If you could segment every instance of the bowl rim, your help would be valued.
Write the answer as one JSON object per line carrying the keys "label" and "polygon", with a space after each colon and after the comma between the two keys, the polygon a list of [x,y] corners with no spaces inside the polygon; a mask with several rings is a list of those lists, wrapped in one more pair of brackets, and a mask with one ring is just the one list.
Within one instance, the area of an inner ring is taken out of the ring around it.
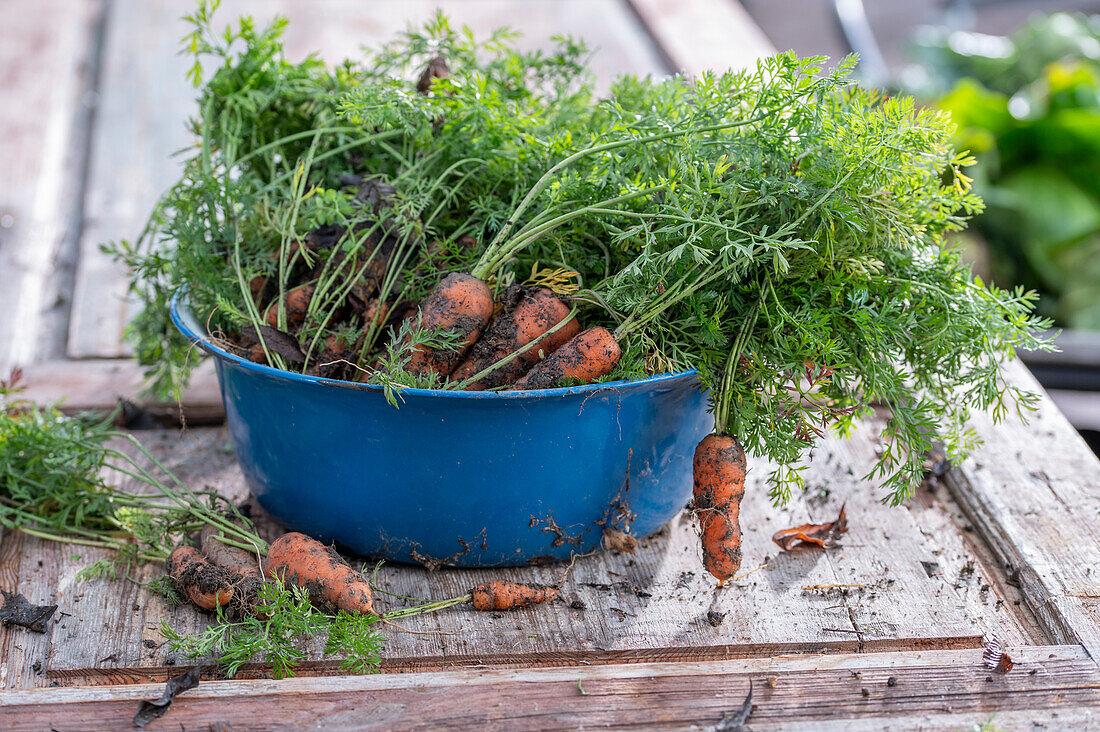
{"label": "bowl rim", "polygon": [[[382,394],[384,390],[380,385],[346,381],[282,370],[256,363],[227,351],[208,340],[203,327],[192,313],[185,288],[180,288],[171,297],[168,314],[176,328],[193,344],[217,359],[230,362],[243,369],[268,377],[293,382],[314,384],[357,391]],[[593,393],[604,390],[630,390],[667,382],[678,382],[696,379],[697,370],[689,370],[684,372],[661,374],[635,380],[621,380],[576,386],[548,389],[505,391],[464,391],[402,387],[400,391],[402,398],[409,396],[491,400],[513,400]]]}

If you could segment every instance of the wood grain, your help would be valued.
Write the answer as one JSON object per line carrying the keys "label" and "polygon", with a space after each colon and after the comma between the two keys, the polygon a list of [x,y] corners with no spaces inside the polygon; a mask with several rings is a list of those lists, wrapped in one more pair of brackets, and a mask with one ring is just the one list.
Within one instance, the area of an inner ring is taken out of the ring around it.
{"label": "wood grain", "polygon": [[[1095,519],[1100,502],[1100,462],[1055,406],[1044,397],[1026,426],[1013,418],[995,427],[988,415],[976,415],[973,426],[982,434],[996,434],[964,464],[948,472],[944,480],[979,532],[1022,589],[1039,620],[1054,641],[1084,644],[1095,658],[1100,658],[1100,619],[1086,610],[1086,604],[1100,596],[1100,526]],[[1041,392],[1040,387],[1022,365],[1013,362],[1008,375],[1012,383]]]}
{"label": "wood grain", "polygon": [[[854,529],[837,552],[803,551],[778,556],[770,536],[778,529],[810,520],[810,508],[801,500],[782,510],[769,505],[764,485],[765,465],[753,464],[743,512],[745,524],[745,575],[721,591],[701,569],[696,529],[689,515],[678,516],[662,533],[643,541],[636,556],[606,553],[578,560],[566,583],[563,603],[494,616],[459,608],[402,622],[409,630],[445,633],[424,635],[387,628],[384,654],[388,670],[432,669],[463,666],[610,663],[719,658],[793,652],[975,647],[990,630],[1010,639],[1026,637],[1009,616],[992,612],[992,601],[967,603],[944,576],[928,576],[919,561],[936,551],[936,541],[912,530],[906,510],[881,510],[873,493],[851,476],[835,476],[837,446],[830,441],[810,470],[816,481],[832,480],[836,496],[846,495]],[[166,652],[157,630],[162,619],[185,634],[202,630],[208,620],[188,606],[170,610],[146,592],[103,581],[75,585],[70,578],[96,556],[85,552],[79,561],[61,563],[60,603],[74,615],[55,630],[46,674],[58,683],[108,683],[161,677],[188,660]],[[224,429],[142,432],[141,439],[189,485],[216,490],[239,501],[248,496]],[[463,594],[478,582],[501,576],[525,582],[556,582],[565,570],[561,565],[495,570],[442,570],[434,573],[415,566],[388,564],[377,571],[376,586],[409,597],[439,599]],[[303,670],[312,673],[330,673],[334,664],[316,663]],[[281,529],[261,516],[261,528],[271,536]],[[388,609],[404,602],[383,594],[378,601]],[[839,584],[861,584],[866,589],[848,593]],[[319,638],[310,655],[319,660]],[[151,568],[144,581],[161,571]]]}
{"label": "wood grain", "polygon": [[[1017,665],[1008,675],[993,674],[982,665],[979,650],[864,654],[824,657],[750,659],[738,661],[547,669],[469,671],[274,681],[206,682],[180,696],[166,715],[148,729],[180,729],[216,724],[238,729],[269,729],[322,725],[327,729],[577,729],[583,727],[686,729],[712,726],[740,705],[752,680],[754,705],[749,722],[754,730],[831,723],[851,718],[882,723],[931,715],[1075,712],[1100,706],[1100,671],[1078,646],[1010,648]],[[0,723],[7,729],[112,729],[127,726],[139,700],[159,696],[160,684],[93,689],[52,689],[0,692]]]}
{"label": "wood grain", "polygon": [[86,360],[51,360],[30,365],[24,369],[25,390],[20,396],[41,404],[58,404],[61,411],[70,414],[90,411],[106,413],[115,409],[122,399],[140,406],[159,421],[178,418],[181,414],[189,425],[216,424],[224,421],[224,409],[213,362],[208,360],[198,365],[179,403],[150,400],[143,396],[144,370],[136,361],[129,359],[90,359]]}
{"label": "wood grain", "polygon": [[5,95],[0,110],[0,160],[4,168],[0,181],[0,314],[0,373],[43,356],[53,339],[41,328],[45,313],[68,294],[58,291],[53,272],[69,229],[80,210],[83,131],[91,98],[87,94],[97,17],[104,3],[99,0],[12,0],[5,3],[0,52],[0,85]]}

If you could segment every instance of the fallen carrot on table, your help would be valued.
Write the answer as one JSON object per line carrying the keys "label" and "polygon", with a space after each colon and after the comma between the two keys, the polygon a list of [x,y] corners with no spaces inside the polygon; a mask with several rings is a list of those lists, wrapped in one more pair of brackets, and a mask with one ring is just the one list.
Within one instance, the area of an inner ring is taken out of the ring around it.
{"label": "fallen carrot on table", "polygon": [[548,585],[518,583],[506,580],[493,580],[479,584],[471,590],[471,603],[474,608],[481,611],[501,611],[550,602],[560,597],[560,588]]}
{"label": "fallen carrot on table", "polygon": [[205,610],[211,610],[230,603],[234,594],[232,579],[226,571],[212,564],[197,548],[184,544],[173,551],[166,562],[168,572],[179,590],[198,607]]}
{"label": "fallen carrot on table", "polygon": [[305,588],[314,604],[327,605],[355,614],[364,615],[374,614],[372,593],[368,581],[333,550],[319,541],[300,533],[290,532],[276,539],[269,547],[265,569],[267,576],[276,577],[287,583]]}

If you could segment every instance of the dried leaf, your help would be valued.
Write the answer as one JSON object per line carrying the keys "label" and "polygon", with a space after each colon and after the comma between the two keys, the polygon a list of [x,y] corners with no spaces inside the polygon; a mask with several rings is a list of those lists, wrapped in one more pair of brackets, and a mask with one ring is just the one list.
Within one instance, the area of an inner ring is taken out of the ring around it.
{"label": "dried leaf", "polygon": [[825,549],[835,546],[838,535],[847,531],[847,519],[844,505],[842,506],[837,519],[832,522],[817,524],[806,524],[776,532],[771,539],[783,550],[790,551],[797,546],[815,545]]}
{"label": "dried leaf", "polygon": [[[304,363],[306,357],[296,339],[291,335],[283,331],[264,325],[260,325],[259,330],[268,349],[294,363]],[[259,339],[256,329],[251,326],[242,327],[240,332],[242,337],[258,343]]]}
{"label": "dried leaf", "polygon": [[635,553],[637,542],[637,538],[628,533],[606,526],[603,530],[603,539],[605,544],[608,549],[615,550],[631,554]]}
{"label": "dried leaf", "polygon": [[749,690],[744,700],[738,710],[725,714],[718,723],[715,728],[715,732],[740,732],[744,729],[744,725],[751,714],[753,705],[753,685],[751,677],[750,680]]}
{"label": "dried leaf", "polygon": [[0,610],[0,620],[5,624],[16,625],[38,633],[45,633],[46,624],[56,610],[58,605],[49,605],[39,606],[31,604],[21,593],[10,593],[0,589],[3,594],[4,602]]}
{"label": "dried leaf", "polygon": [[1006,674],[1013,668],[1013,662],[1005,650],[1005,646],[1001,640],[997,638],[993,638],[986,646],[983,652],[983,660],[987,667],[999,673]]}
{"label": "dried leaf", "polygon": [[173,700],[178,694],[195,687],[199,684],[203,666],[196,666],[185,673],[171,678],[167,681],[165,689],[159,699],[150,702],[144,700],[139,702],[138,709],[133,719],[133,724],[138,727],[143,727],[150,722],[164,715],[168,710]]}

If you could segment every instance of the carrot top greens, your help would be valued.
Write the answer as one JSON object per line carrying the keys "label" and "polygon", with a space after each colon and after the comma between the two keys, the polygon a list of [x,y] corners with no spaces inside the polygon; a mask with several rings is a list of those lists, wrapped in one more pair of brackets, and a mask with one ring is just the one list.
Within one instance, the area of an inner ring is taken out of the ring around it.
{"label": "carrot top greens", "polygon": [[[204,2],[190,19],[195,29],[185,40],[199,91],[195,149],[138,240],[109,246],[134,271],[132,290],[146,305],[132,329],[140,358],[150,366],[154,389],[175,391],[186,381],[188,348],[167,321],[167,300],[184,287],[196,313],[215,333],[256,332],[268,364],[303,371],[320,369],[327,336],[352,346],[351,360],[394,401],[402,386],[458,387],[445,381],[418,382],[403,371],[401,344],[443,338],[385,314],[418,302],[448,272],[470,272],[497,290],[524,279],[569,281],[569,298],[585,323],[611,328],[625,353],[609,380],[694,368],[711,395],[717,433],[736,435],[751,452],[773,460],[772,498],[785,501],[801,484],[800,459],[828,426],[846,431],[876,403],[890,409],[881,458],[870,474],[900,503],[918,482],[923,456],[937,438],[959,459],[975,442],[965,425],[970,408],[993,409],[998,418],[1034,400],[1005,381],[1000,363],[1017,349],[1050,347],[1036,332],[1048,323],[1032,316],[1033,294],[999,290],[974,279],[948,241],[981,206],[964,171],[972,159],[952,149],[950,116],[850,85],[851,58],[826,72],[825,59],[779,54],[747,70],[659,80],[622,77],[602,100],[593,94],[583,44],[561,37],[551,53],[517,51],[505,31],[480,41],[439,15],[363,59],[329,67],[314,57],[293,64],[283,57],[281,20],[261,31],[247,18],[220,34],[212,29],[213,6]],[[289,348],[274,348],[264,330],[265,307],[280,330],[289,325],[285,294],[305,276],[315,289]],[[349,319],[345,302],[368,276],[381,306]],[[302,245],[320,232],[331,238],[323,245]]]}

